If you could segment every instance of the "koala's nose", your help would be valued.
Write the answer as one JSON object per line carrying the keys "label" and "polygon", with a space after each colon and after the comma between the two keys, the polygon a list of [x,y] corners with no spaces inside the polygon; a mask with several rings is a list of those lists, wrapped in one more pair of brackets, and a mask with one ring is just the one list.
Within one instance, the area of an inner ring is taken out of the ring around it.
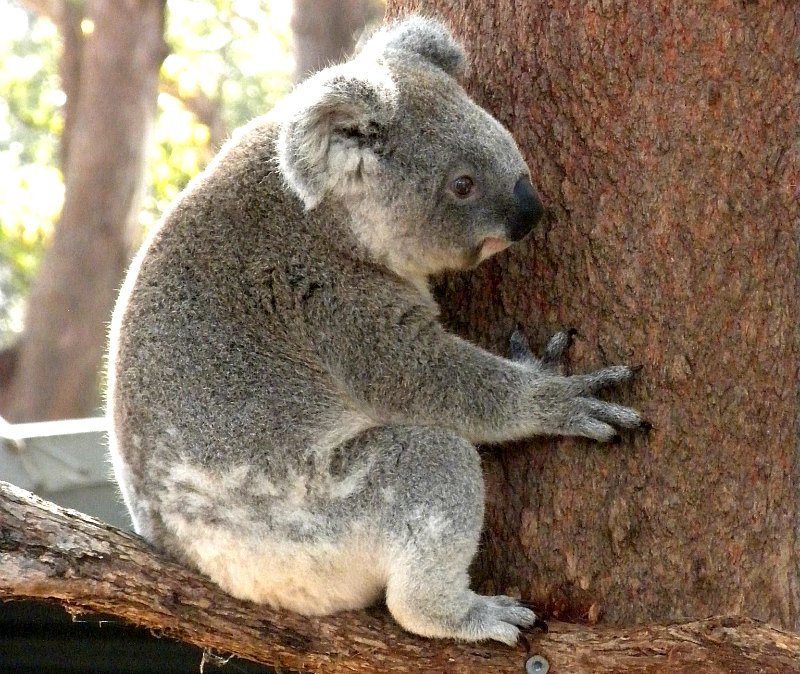
{"label": "koala's nose", "polygon": [[542,204],[528,177],[522,177],[517,182],[514,188],[515,211],[508,224],[508,238],[513,241],[518,241],[524,238],[541,218],[544,211]]}

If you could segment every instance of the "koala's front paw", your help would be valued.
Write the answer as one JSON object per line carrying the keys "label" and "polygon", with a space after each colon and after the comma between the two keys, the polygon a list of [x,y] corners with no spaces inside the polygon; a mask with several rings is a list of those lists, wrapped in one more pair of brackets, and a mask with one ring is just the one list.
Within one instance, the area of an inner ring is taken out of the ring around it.
{"label": "koala's front paw", "polygon": [[622,365],[607,367],[592,373],[564,377],[560,376],[562,361],[576,334],[575,330],[561,331],[552,337],[545,348],[542,358],[538,360],[533,354],[525,336],[518,327],[510,337],[510,352],[512,360],[529,364],[540,378],[536,396],[543,429],[546,433],[582,436],[605,442],[619,439],[617,429],[649,430],[651,426],[636,410],[592,397],[601,389],[627,382],[637,374],[641,368]]}

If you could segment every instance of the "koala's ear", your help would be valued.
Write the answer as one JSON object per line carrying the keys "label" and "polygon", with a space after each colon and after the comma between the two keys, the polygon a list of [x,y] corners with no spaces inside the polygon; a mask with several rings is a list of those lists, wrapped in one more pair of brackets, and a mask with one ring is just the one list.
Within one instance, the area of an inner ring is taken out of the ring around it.
{"label": "koala's ear", "polygon": [[359,45],[358,52],[383,55],[393,51],[411,53],[423,58],[453,77],[458,77],[463,74],[466,62],[465,51],[443,24],[437,20],[421,16],[411,16],[384,27]]}
{"label": "koala's ear", "polygon": [[385,143],[385,127],[394,115],[396,94],[391,78],[386,70],[377,66],[368,71],[362,68],[356,75],[350,74],[344,66],[332,71],[325,71],[303,83],[287,98],[278,139],[278,158],[281,171],[290,186],[303,201],[307,208],[313,208],[328,194],[347,196],[363,191],[366,181],[377,168],[380,153]]}

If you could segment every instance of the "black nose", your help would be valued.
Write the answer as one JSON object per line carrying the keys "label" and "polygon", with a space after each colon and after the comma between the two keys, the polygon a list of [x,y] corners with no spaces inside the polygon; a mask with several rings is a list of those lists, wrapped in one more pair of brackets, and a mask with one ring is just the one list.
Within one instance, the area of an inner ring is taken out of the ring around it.
{"label": "black nose", "polygon": [[513,241],[518,241],[525,237],[542,217],[544,210],[541,202],[528,177],[522,177],[517,182],[513,190],[515,206],[515,210],[508,224],[508,238]]}

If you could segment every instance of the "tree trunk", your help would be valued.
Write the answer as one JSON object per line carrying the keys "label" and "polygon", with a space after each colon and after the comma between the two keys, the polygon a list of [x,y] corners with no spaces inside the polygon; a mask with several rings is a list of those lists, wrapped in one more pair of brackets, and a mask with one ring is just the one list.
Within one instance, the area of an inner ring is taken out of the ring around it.
{"label": "tree trunk", "polygon": [[299,82],[307,76],[328,65],[341,61],[351,53],[361,32],[367,24],[378,21],[382,12],[379,1],[371,0],[294,0],[291,25],[293,33],[295,49],[295,81]]}
{"label": "tree trunk", "polygon": [[465,278],[446,279],[440,289],[444,319],[462,335],[502,353],[515,322],[522,324],[536,345],[562,326],[577,327],[580,337],[572,353],[575,372],[622,362],[644,364],[640,382],[618,397],[643,409],[655,428],[648,438],[629,438],[613,448],[575,440],[539,441],[485,454],[488,501],[485,540],[475,571],[483,591],[518,593],[554,617],[623,623],[737,612],[795,630],[800,628],[800,464],[797,439],[800,314],[798,310],[798,61],[800,5],[793,2],[756,3],[724,1],[698,6],[673,3],[497,2],[463,4],[439,0],[392,0],[389,15],[415,9],[446,18],[472,55],[465,88],[515,133],[550,212],[548,221],[524,244]]}
{"label": "tree trunk", "polygon": [[75,3],[59,3],[65,35],[62,73],[69,96],[64,143],[65,204],[30,296],[17,364],[3,413],[14,422],[84,416],[96,410],[99,373],[106,344],[107,321],[137,238],[137,222],[148,132],[154,117],[159,67],[167,51],[163,37],[165,0],[87,1],[83,37],[76,34]]}
{"label": "tree trunk", "polygon": [[653,625],[628,629],[551,624],[549,633],[529,632],[515,649],[493,643],[461,644],[446,640],[426,640],[402,631],[383,609],[345,613],[322,618],[311,618],[238,601],[198,575],[154,553],[144,541],[88,517],[58,507],[0,481],[0,600],[28,598],[55,599],[76,615],[93,610],[114,616],[220,654],[229,653],[265,664],[321,674],[396,674],[424,672],[428,674],[524,674],[528,660],[538,654],[549,662],[552,674],[596,674],[600,671],[621,674],[719,674],[756,671],[765,674],[800,674],[800,637],[741,618],[717,618],[674,625]]}

